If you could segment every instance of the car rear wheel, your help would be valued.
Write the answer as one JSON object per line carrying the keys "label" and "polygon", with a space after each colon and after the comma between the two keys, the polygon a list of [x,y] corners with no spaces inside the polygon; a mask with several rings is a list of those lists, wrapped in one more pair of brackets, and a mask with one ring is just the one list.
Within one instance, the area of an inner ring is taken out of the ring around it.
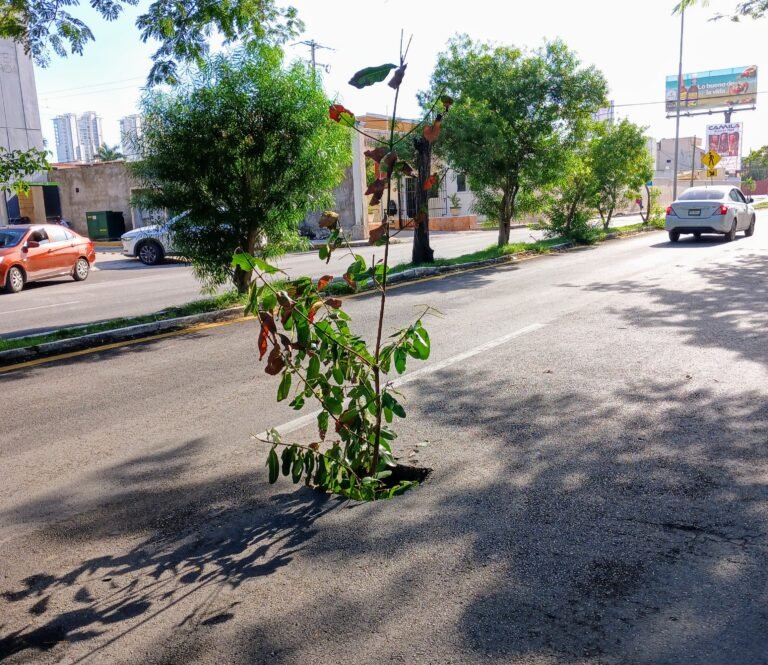
{"label": "car rear wheel", "polygon": [[669,234],[669,238],[670,242],[674,243],[678,242],[680,237],[680,233],[677,231],[670,231]]}
{"label": "car rear wheel", "polygon": [[20,268],[13,266],[8,272],[4,289],[6,293],[17,293],[23,290],[24,284],[24,275]]}
{"label": "car rear wheel", "polygon": [[755,226],[755,216],[752,216],[749,227],[745,230],[745,236],[748,237],[752,236],[754,234]]}
{"label": "car rear wheel", "polygon": [[737,224],[734,218],[730,231],[725,234],[725,238],[726,242],[733,242],[736,238],[737,228]]}
{"label": "car rear wheel", "polygon": [[147,265],[157,265],[163,260],[163,251],[159,244],[153,241],[146,241],[139,247],[137,255],[140,261]]}
{"label": "car rear wheel", "polygon": [[84,258],[80,257],[77,261],[75,265],[73,273],[73,277],[75,281],[84,281],[88,276],[90,267],[88,261]]}

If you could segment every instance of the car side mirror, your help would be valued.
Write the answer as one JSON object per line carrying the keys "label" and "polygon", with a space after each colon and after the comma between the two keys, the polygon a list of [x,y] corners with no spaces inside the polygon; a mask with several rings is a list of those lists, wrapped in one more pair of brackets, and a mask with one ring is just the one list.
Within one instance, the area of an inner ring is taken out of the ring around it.
{"label": "car side mirror", "polygon": [[753,203],[754,201],[753,196],[752,198],[751,196],[747,198],[747,203]]}
{"label": "car side mirror", "polygon": [[22,249],[27,250],[31,248],[38,248],[41,244],[37,241],[30,240],[25,243],[24,248]]}

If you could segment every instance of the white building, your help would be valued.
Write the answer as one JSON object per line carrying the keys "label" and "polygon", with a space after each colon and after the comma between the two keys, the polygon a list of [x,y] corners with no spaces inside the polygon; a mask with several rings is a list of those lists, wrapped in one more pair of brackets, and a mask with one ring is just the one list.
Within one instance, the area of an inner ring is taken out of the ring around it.
{"label": "white building", "polygon": [[141,134],[141,117],[138,113],[120,118],[120,131],[122,152],[127,161],[133,161],[139,158],[137,141]]}
{"label": "white building", "polygon": [[63,114],[53,119],[57,158],[58,163],[76,162],[80,161],[89,162],[93,161],[98,148],[104,143],[102,127],[102,119],[95,112],[89,111],[80,115],[72,113]]}
{"label": "white building", "polygon": [[78,119],[78,123],[83,161],[92,162],[99,147],[104,144],[102,125],[102,119],[95,112],[87,111],[82,114]]}
{"label": "white building", "polygon": [[56,147],[57,161],[61,163],[77,162],[82,160],[82,152],[77,118],[76,114],[70,113],[54,117],[53,122]]}

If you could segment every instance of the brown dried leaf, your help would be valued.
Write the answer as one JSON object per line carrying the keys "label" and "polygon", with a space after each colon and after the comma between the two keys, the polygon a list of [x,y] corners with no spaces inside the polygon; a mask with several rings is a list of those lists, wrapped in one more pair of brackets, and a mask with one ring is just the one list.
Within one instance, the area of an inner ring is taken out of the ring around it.
{"label": "brown dried leaf", "polygon": [[433,125],[427,126],[424,127],[423,134],[424,138],[430,143],[436,142],[439,137],[441,129],[441,120],[436,119]]}
{"label": "brown dried leaf", "polygon": [[407,64],[403,64],[403,65],[397,68],[388,83],[389,87],[396,89],[401,85],[407,66]]}
{"label": "brown dried leaf", "polygon": [[337,309],[341,308],[342,304],[342,300],[335,298],[325,299],[325,304],[332,308]]}
{"label": "brown dried leaf", "polygon": [[322,290],[333,280],[333,276],[329,275],[325,275],[319,279],[317,287],[318,290]]}
{"label": "brown dried leaf", "polygon": [[273,376],[279,374],[285,366],[285,361],[278,346],[275,346],[270,353],[265,371],[268,374]]}
{"label": "brown dried leaf", "polygon": [[388,153],[388,149],[385,145],[374,149],[365,151],[364,154],[367,157],[378,163]]}

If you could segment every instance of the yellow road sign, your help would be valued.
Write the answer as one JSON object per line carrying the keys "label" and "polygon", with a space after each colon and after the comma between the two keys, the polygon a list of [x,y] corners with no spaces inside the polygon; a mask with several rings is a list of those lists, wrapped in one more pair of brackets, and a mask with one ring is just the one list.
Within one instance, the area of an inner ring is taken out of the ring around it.
{"label": "yellow road sign", "polygon": [[707,176],[710,177],[715,177],[717,174],[717,170],[715,169],[707,169]]}
{"label": "yellow road sign", "polygon": [[710,150],[710,151],[702,155],[701,159],[702,165],[710,169],[714,169],[721,160],[721,158],[719,154],[715,152]]}

